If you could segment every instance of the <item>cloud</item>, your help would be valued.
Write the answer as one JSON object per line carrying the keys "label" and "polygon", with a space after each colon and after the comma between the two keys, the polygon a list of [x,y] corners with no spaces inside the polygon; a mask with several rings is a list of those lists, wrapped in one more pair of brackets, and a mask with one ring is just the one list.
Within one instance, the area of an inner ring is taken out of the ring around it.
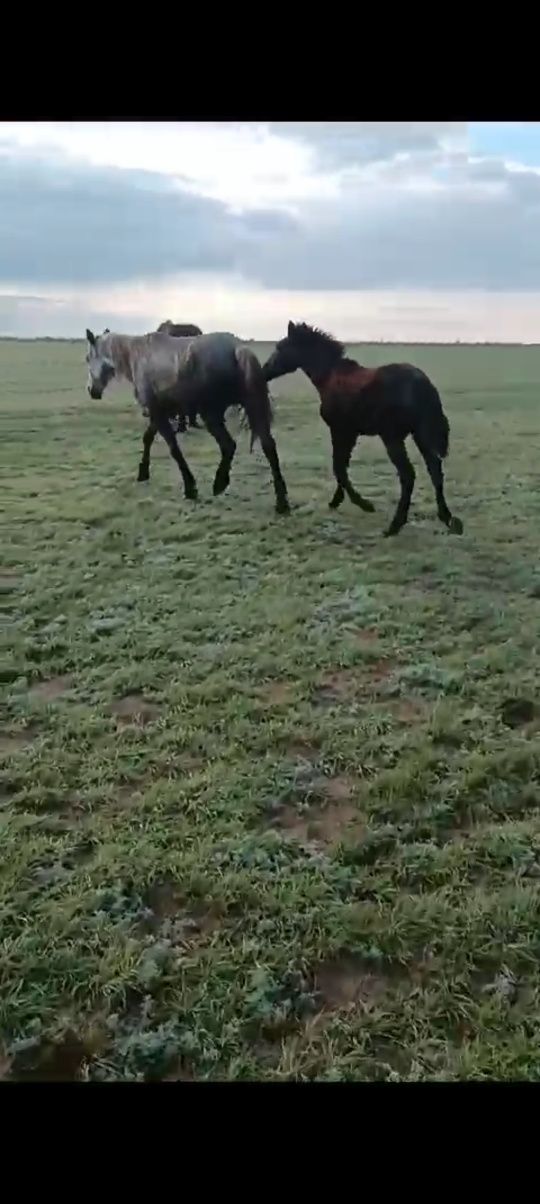
{"label": "cloud", "polygon": [[4,280],[22,284],[83,282],[88,284],[171,275],[184,271],[234,271],[244,255],[251,258],[251,246],[266,237],[280,237],[294,222],[284,213],[260,210],[243,218],[233,215],[222,202],[202,197],[179,187],[176,181],[158,173],[93,166],[57,154],[49,157],[5,152],[0,157],[0,269]]}
{"label": "cloud", "polygon": [[[333,192],[305,195],[294,216],[280,208],[253,206],[233,211],[221,200],[201,195],[176,178],[156,171],[113,167],[78,160],[56,150],[0,144],[0,280],[13,294],[39,294],[53,288],[81,289],[81,305],[89,304],[88,291],[122,283],[127,287],[177,280],[188,273],[227,280],[236,275],[255,288],[292,291],[424,289],[534,290],[540,288],[540,174],[531,169],[511,170],[500,157],[471,157],[463,144],[463,126],[451,123],[273,123],[276,136],[308,141],[319,161],[333,170]],[[28,298],[18,303],[17,314],[30,313]]]}
{"label": "cloud", "polygon": [[534,290],[540,287],[540,175],[531,171],[510,171],[499,160],[472,162],[462,155],[439,157],[427,174],[420,159],[412,157],[408,164],[387,163],[377,178],[349,177],[349,185],[335,205],[306,205],[294,237],[286,237],[270,248],[264,241],[242,266],[249,275],[255,273],[267,286],[294,289],[434,289]]}
{"label": "cloud", "polygon": [[296,139],[311,146],[318,162],[322,165],[333,168],[354,163],[364,163],[389,159],[397,154],[431,151],[443,146],[449,141],[464,141],[466,136],[466,123],[452,122],[441,123],[431,122],[330,122],[272,122],[270,128],[277,135]]}

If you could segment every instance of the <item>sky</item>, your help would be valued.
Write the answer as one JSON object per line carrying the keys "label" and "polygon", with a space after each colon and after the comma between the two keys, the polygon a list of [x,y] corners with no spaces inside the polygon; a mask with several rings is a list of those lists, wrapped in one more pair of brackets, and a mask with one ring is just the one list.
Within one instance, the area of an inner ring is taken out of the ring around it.
{"label": "sky", "polygon": [[281,338],[290,319],[312,322],[346,340],[540,342],[540,123],[368,122],[164,123],[0,123],[0,335],[82,337],[87,326],[142,334],[167,318],[199,324],[203,330],[231,330],[242,337]]}

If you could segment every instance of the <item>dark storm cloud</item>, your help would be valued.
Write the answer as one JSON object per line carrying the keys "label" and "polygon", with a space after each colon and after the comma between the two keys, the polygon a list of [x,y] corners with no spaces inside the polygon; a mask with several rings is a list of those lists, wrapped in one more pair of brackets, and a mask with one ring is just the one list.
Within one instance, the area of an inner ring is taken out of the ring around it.
{"label": "dark storm cloud", "polygon": [[309,221],[290,245],[267,252],[264,245],[258,248],[256,270],[267,285],[300,289],[425,288],[536,289],[540,287],[540,178],[518,179],[492,195],[480,195],[465,190],[450,194],[444,191],[424,196],[402,193],[397,204],[395,197],[381,200],[378,207],[362,204],[337,211],[333,220]]}
{"label": "dark storm cloud", "polygon": [[[385,159],[369,187],[358,171],[346,169],[342,194],[331,201],[304,203],[297,219],[273,210],[234,214],[222,203],[180,190],[169,178],[156,173],[89,166],[60,156],[38,157],[27,152],[0,154],[0,279],[22,293],[42,285],[80,284],[82,300],[85,286],[172,277],[184,272],[239,273],[256,284],[281,289],[523,289],[540,289],[540,177],[531,171],[510,172],[500,160],[471,161],[465,154],[446,154],[433,149],[442,131],[424,128],[407,133],[409,148],[415,139],[433,144],[407,160]],[[400,129],[385,133],[387,146],[405,135]],[[424,182],[410,186],[417,174]]]}
{"label": "dark storm cloud", "polygon": [[3,280],[21,283],[103,283],[169,275],[184,271],[228,272],[239,268],[245,243],[248,249],[253,239],[282,234],[293,223],[282,214],[260,212],[243,220],[232,215],[222,203],[181,191],[170,178],[156,173],[100,167],[71,162],[66,158],[32,158],[26,154],[4,154],[0,156],[0,269]]}

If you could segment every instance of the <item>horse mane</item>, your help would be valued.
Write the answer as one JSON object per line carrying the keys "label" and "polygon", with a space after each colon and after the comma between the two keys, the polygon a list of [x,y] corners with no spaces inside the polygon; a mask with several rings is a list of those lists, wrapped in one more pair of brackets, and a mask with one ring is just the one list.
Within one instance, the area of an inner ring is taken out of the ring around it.
{"label": "horse mane", "polygon": [[345,346],[332,335],[306,323],[299,323],[294,325],[292,333],[288,336],[291,343],[308,349],[321,350],[332,353],[333,358],[340,359],[345,351]]}
{"label": "horse mane", "polygon": [[132,336],[116,334],[107,330],[99,339],[99,350],[105,353],[112,361],[118,376],[122,376],[132,383],[133,379],[131,360],[131,356],[133,340]]}

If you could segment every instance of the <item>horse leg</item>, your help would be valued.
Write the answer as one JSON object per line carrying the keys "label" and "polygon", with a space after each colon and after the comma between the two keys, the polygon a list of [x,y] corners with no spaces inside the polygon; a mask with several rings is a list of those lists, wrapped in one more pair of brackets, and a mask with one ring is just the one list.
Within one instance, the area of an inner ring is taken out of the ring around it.
{"label": "horse leg", "polygon": [[270,466],[274,486],[276,501],[276,512],[279,514],[286,514],[290,513],[290,506],[287,494],[287,488],[283,477],[281,471],[279,458],[275,441],[269,429],[260,435],[260,442],[262,450]]}
{"label": "horse leg", "polygon": [[236,443],[227,429],[223,418],[207,417],[205,419],[207,430],[215,439],[221,449],[221,459],[216,472],[213,487],[214,496],[221,494],[228,486],[230,482],[230,470],[236,449]]}
{"label": "horse leg", "polygon": [[264,378],[261,366],[255,355],[246,348],[240,348],[235,353],[239,375],[240,393],[241,403],[246,414],[251,432],[251,450],[258,437],[264,455],[268,462],[271,470],[276,500],[275,507],[277,514],[288,514],[290,510],[286,484],[282,474],[276,444],[271,432],[272,412],[267,383]]}
{"label": "horse leg", "polygon": [[401,487],[401,495],[393,518],[385,533],[386,537],[397,534],[407,521],[408,515],[415,479],[415,470],[410,460],[403,440],[389,441],[384,440],[387,453],[398,473]]}
{"label": "horse leg", "polygon": [[150,421],[143,435],[143,451],[141,460],[139,465],[137,482],[145,482],[149,480],[150,474],[150,453],[157,431],[157,427]]}
{"label": "horse leg", "polygon": [[185,498],[189,500],[198,500],[197,488],[195,479],[178,445],[177,439],[168,416],[154,409],[151,413],[152,421],[159,433],[168,445],[171,456],[175,461],[183,478]]}
{"label": "horse leg", "polygon": [[459,518],[453,516],[447,504],[444,494],[444,474],[441,459],[418,434],[414,434],[413,438],[423,458],[435,490],[438,516],[441,522],[445,525],[452,534],[463,534],[463,524]]}
{"label": "horse leg", "polygon": [[346,492],[352,503],[367,512],[373,512],[375,508],[373,504],[358,493],[351,484],[348,474],[348,468],[352,452],[356,441],[355,437],[344,435],[335,428],[331,428],[331,432],[333,456],[333,468],[337,483],[337,487],[328,507],[336,510],[343,501]]}

